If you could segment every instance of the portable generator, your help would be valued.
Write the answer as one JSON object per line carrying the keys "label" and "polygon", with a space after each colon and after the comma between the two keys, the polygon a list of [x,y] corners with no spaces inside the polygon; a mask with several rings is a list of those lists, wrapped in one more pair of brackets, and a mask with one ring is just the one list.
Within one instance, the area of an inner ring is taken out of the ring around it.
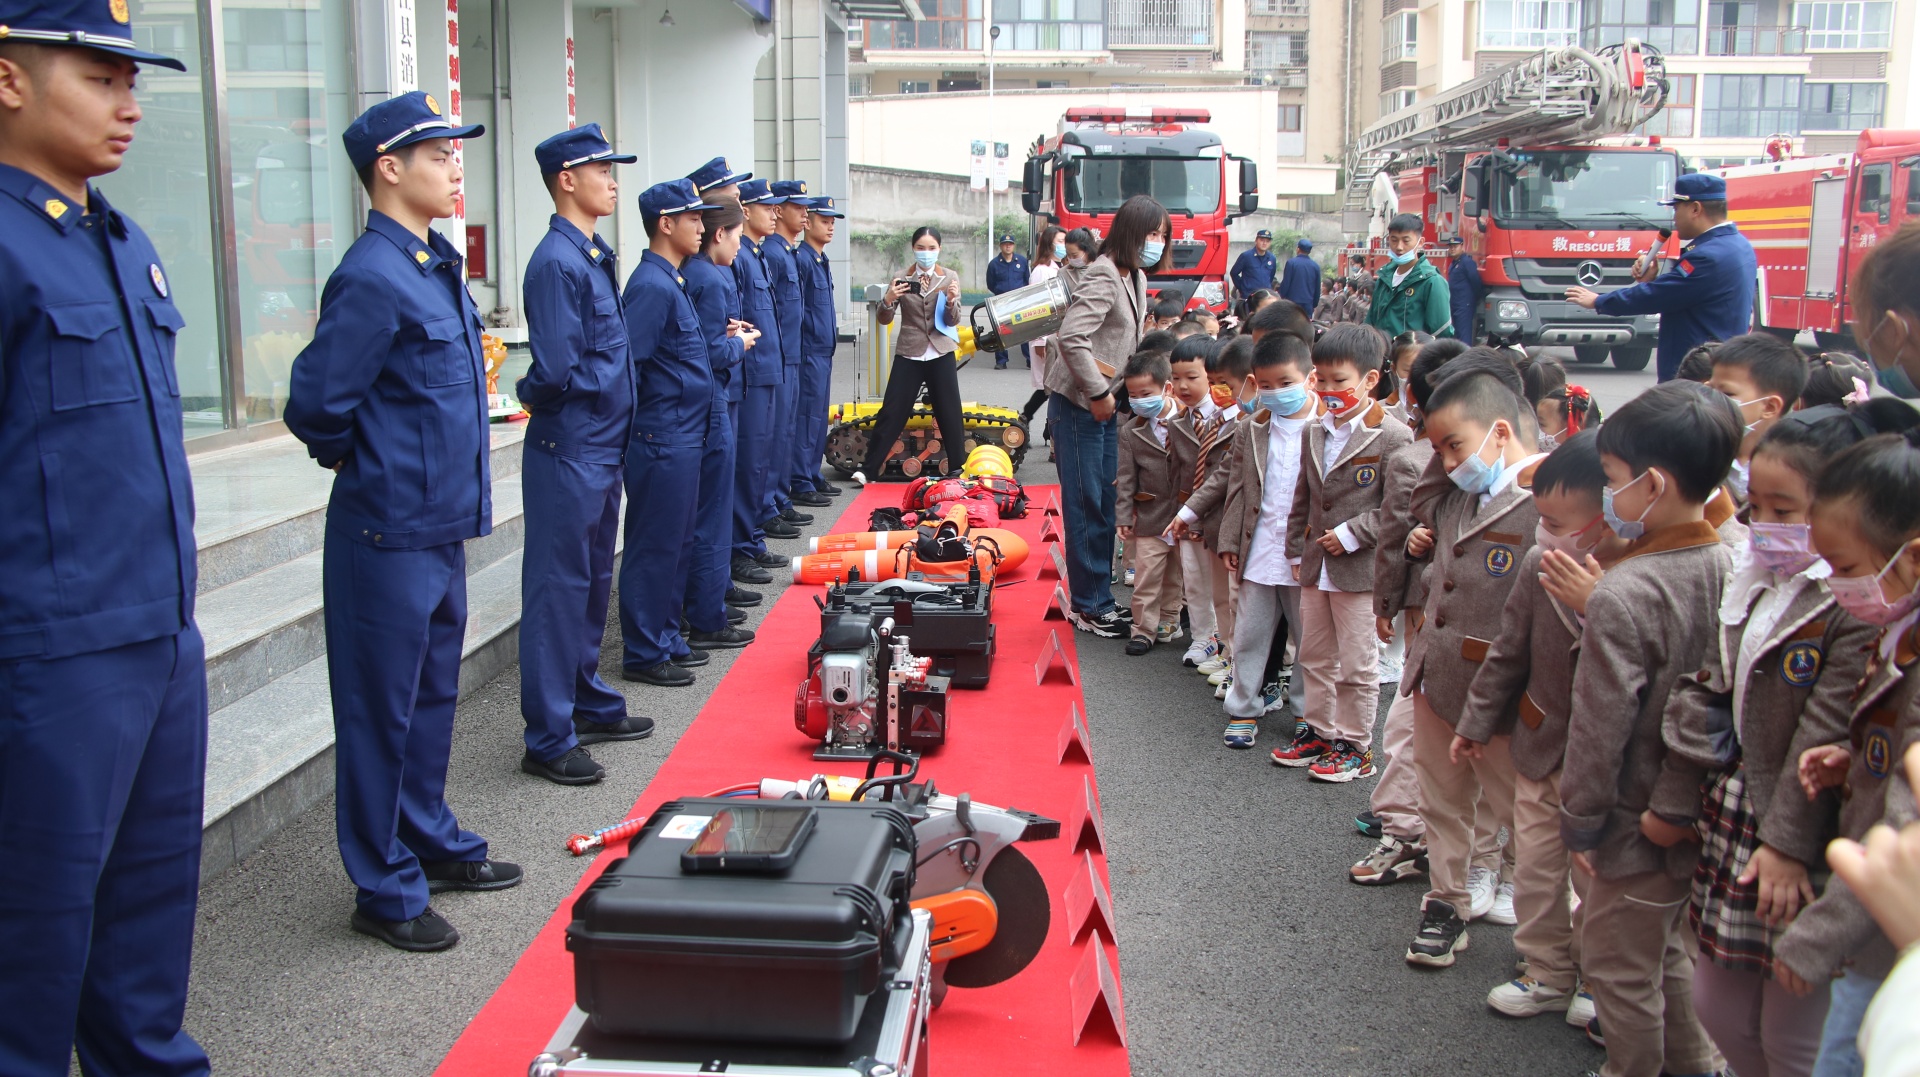
{"label": "portable generator", "polygon": [[947,697],[950,678],[930,672],[933,659],[914,655],[909,637],[897,631],[899,613],[876,619],[870,612],[858,611],[827,617],[819,640],[810,656],[808,676],[796,693],[795,727],[823,745],[813,753],[816,760],[868,760],[879,750],[919,753],[945,744],[948,728]]}

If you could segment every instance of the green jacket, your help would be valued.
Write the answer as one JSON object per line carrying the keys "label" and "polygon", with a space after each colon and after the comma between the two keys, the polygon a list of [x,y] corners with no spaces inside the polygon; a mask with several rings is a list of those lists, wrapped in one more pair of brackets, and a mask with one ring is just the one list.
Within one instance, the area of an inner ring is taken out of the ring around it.
{"label": "green jacket", "polygon": [[1422,255],[1418,256],[1410,273],[1397,288],[1392,286],[1394,267],[1389,263],[1377,276],[1366,322],[1392,337],[1407,331],[1423,331],[1438,337],[1456,336],[1452,323],[1450,293],[1447,281]]}

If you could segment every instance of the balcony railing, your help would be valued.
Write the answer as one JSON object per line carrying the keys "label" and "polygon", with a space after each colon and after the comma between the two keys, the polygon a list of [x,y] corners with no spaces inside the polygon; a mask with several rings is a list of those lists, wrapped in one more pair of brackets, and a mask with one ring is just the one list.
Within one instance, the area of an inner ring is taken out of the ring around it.
{"label": "balcony railing", "polygon": [[1307,84],[1307,70],[1303,67],[1275,67],[1249,70],[1246,80],[1247,84],[1286,89],[1291,88],[1304,88]]}
{"label": "balcony railing", "polygon": [[1807,31],[1804,27],[1781,26],[1711,26],[1706,29],[1706,54],[1718,56],[1784,56],[1805,54],[1807,45]]}

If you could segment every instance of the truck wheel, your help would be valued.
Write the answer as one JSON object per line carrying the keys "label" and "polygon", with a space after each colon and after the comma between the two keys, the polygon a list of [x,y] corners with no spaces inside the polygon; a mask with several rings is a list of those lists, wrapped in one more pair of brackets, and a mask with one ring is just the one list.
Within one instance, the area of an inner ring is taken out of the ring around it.
{"label": "truck wheel", "polygon": [[1641,346],[1639,347],[1616,347],[1612,349],[1613,365],[1619,370],[1633,372],[1644,370],[1648,365],[1654,353],[1654,348]]}
{"label": "truck wheel", "polygon": [[1575,345],[1574,350],[1576,360],[1580,363],[1590,365],[1603,363],[1608,359],[1609,349],[1606,345]]}

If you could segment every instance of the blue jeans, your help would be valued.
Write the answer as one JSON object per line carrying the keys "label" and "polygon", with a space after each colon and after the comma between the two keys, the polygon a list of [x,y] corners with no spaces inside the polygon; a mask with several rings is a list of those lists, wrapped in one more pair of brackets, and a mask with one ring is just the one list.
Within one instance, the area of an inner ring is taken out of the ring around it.
{"label": "blue jeans", "polygon": [[1819,1055],[1812,1071],[1812,1077],[1861,1077],[1865,1065],[1858,1052],[1857,1038],[1866,1012],[1881,984],[1880,980],[1849,971],[1831,984],[1829,1008],[1823,1031]]}
{"label": "blue jeans", "polygon": [[1061,488],[1065,556],[1071,604],[1075,612],[1096,617],[1116,607],[1110,585],[1116,533],[1117,422],[1111,418],[1103,423],[1059,392],[1049,396],[1048,420]]}

